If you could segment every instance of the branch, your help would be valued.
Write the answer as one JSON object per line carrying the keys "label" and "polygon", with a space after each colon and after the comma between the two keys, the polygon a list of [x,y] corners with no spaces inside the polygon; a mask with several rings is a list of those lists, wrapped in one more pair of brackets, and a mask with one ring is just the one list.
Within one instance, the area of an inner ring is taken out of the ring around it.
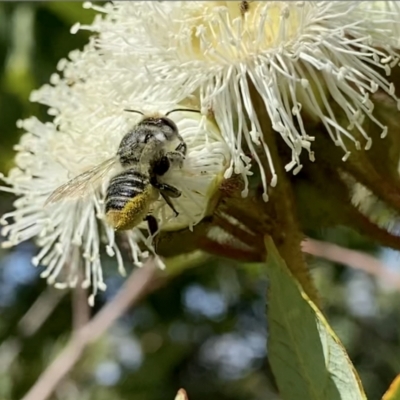
{"label": "branch", "polygon": [[32,305],[20,320],[17,326],[18,333],[17,337],[9,338],[0,344],[0,373],[5,373],[20,353],[22,348],[22,338],[26,338],[34,335],[46,321],[63,298],[65,296],[65,292],[56,289],[52,287],[49,287],[41,293]]}
{"label": "branch", "polygon": [[341,247],[337,245],[312,239],[308,239],[302,242],[302,250],[317,257],[324,258],[331,261],[336,262],[358,269],[362,270],[370,274],[385,280],[398,289],[400,289],[400,275],[397,273],[390,270],[378,259],[370,255],[357,251]]}
{"label": "branch", "polygon": [[87,288],[83,288],[81,284],[83,280],[83,273],[82,269],[79,269],[78,282],[77,286],[71,290],[72,322],[73,331],[77,331],[88,323],[90,319],[91,313],[91,308],[88,302],[88,292]]}
{"label": "branch", "polygon": [[80,358],[86,347],[105,333],[108,328],[134,304],[135,304],[150,290],[154,280],[157,276],[158,270],[152,261],[148,261],[143,267],[135,270],[130,276],[123,287],[117,294],[114,299],[104,306],[88,323],[78,330],[73,333],[68,343],[61,352],[42,374],[37,381],[22,400],[45,400],[50,396],[60,382],[68,373]]}
{"label": "branch", "polygon": [[34,335],[47,320],[61,301],[65,296],[67,292],[56,289],[52,287],[48,287],[45,291],[41,293],[29,309],[20,320],[17,327],[18,329],[18,333],[23,337],[29,337]]}

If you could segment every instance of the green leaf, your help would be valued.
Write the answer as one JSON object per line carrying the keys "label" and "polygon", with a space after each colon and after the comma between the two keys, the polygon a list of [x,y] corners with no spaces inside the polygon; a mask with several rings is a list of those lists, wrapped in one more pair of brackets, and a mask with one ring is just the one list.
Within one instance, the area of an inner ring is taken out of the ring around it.
{"label": "green leaf", "polygon": [[383,400],[400,400],[400,375],[398,375],[394,380],[387,391],[384,395],[382,399]]}
{"label": "green leaf", "polygon": [[366,399],[360,380],[344,348],[317,307],[311,302],[289,271],[271,239],[266,238],[267,256],[267,268],[269,279],[268,321],[269,325],[268,352],[270,362],[281,395],[284,400],[353,400]]}
{"label": "green leaf", "polygon": [[84,9],[81,2],[59,2],[43,2],[41,5],[45,7],[54,13],[68,25],[72,25],[78,22],[85,24],[90,24],[93,20],[96,12],[91,9]]}

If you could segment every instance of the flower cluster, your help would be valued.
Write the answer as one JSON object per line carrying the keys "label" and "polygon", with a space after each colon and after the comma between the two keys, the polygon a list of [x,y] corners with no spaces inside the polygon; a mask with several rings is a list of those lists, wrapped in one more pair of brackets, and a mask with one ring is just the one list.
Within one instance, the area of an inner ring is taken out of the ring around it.
{"label": "flower cluster", "polygon": [[182,196],[173,200],[180,214],[176,218],[162,198],[152,204],[151,211],[159,222],[160,230],[175,230],[196,225],[209,211],[209,202],[223,179],[239,173],[243,178],[243,197],[249,193],[249,176],[254,173],[253,163],[258,164],[263,200],[268,201],[270,188],[277,184],[278,179],[273,158],[262,128],[263,120],[268,119],[272,128],[288,147],[291,159],[284,165],[287,172],[299,173],[305,161],[314,161],[313,143],[318,137],[310,135],[305,126],[308,120],[320,123],[335,145],[343,149],[343,161],[349,158],[351,149],[369,149],[373,143],[364,125],[366,118],[378,127],[383,138],[388,132],[387,126],[376,116],[370,96],[380,90],[397,102],[394,86],[387,77],[399,61],[396,51],[400,26],[400,9],[394,2],[385,2],[385,7],[369,2],[343,1],[292,2],[272,1],[238,1],[116,2],[101,6],[84,3],[99,12],[91,26],[74,25],[71,30],[86,29],[94,33],[84,50],[70,52],[68,59],[61,59],[49,84],[32,93],[31,100],[47,105],[54,122],[44,124],[33,117],[18,123],[25,132],[16,150],[15,168],[3,179],[7,185],[0,188],[18,195],[14,210],[2,217],[2,234],[7,237],[2,246],[11,246],[35,237],[41,250],[32,263],[46,267],[42,275],[59,287],[76,286],[82,258],[85,271],[83,285],[93,287],[92,302],[98,289],[105,290],[101,265],[102,248],[110,256],[116,256],[120,272],[124,273],[124,258],[120,243],[127,245],[133,262],[138,266],[154,250],[141,226],[117,235],[104,219],[104,198],[110,175],[91,192],[78,199],[69,199],[45,206],[46,199],[59,185],[116,155],[121,138],[139,121],[137,114],[126,113],[125,109],[134,109],[146,113],[164,113],[175,108],[198,108],[202,115],[186,111],[170,114],[189,149],[183,167],[171,169],[165,176],[166,182],[182,191]]}
{"label": "flower cluster", "polygon": [[[292,156],[285,169],[297,174],[303,166],[300,157],[303,150],[308,152],[310,160],[315,160],[311,145],[316,138],[308,135],[304,126],[303,114],[321,121],[335,145],[343,148],[345,161],[350,155],[349,140],[358,150],[362,146],[369,148],[373,142],[362,125],[366,116],[381,128],[383,138],[387,132],[386,126],[375,117],[369,96],[380,89],[394,97],[394,88],[390,81],[379,75],[379,69],[390,75],[390,68],[398,64],[398,57],[387,44],[400,25],[398,7],[390,2],[376,2],[368,6],[362,2],[339,1],[299,2],[184,1],[180,2],[134,2],[127,5],[117,2],[108,23],[119,25],[114,35],[120,39],[120,54],[134,56],[152,82],[146,89],[150,92],[163,92],[178,102],[196,93],[204,110],[212,109],[219,126],[232,154],[231,166],[226,173],[227,178],[234,172],[243,174],[245,181],[254,158],[259,165],[264,188],[263,197],[267,200],[267,178],[257,152],[259,147],[265,153],[271,173],[270,185],[274,186],[277,180],[274,165],[260,125],[260,110],[256,110],[253,103],[254,95],[261,98],[273,128],[290,148]],[[99,47],[106,52],[112,52],[109,39],[99,37]],[[335,106],[341,107],[346,116],[346,125],[335,117]],[[103,20],[90,28],[101,32],[107,24]],[[353,128],[361,133],[361,139],[351,134]],[[129,38],[122,39],[128,26],[131,33]],[[244,149],[245,145],[250,150],[251,158]],[[379,3],[388,3],[383,10]]]}

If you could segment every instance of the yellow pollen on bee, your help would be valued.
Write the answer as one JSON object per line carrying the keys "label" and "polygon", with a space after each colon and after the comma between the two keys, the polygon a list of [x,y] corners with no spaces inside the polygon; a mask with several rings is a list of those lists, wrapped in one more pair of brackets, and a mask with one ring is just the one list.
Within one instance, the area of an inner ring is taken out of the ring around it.
{"label": "yellow pollen on bee", "polygon": [[130,230],[137,226],[142,222],[149,212],[151,204],[158,198],[158,191],[151,186],[144,191],[127,202],[122,210],[111,210],[107,212],[106,219],[109,225],[113,226],[115,230]]}

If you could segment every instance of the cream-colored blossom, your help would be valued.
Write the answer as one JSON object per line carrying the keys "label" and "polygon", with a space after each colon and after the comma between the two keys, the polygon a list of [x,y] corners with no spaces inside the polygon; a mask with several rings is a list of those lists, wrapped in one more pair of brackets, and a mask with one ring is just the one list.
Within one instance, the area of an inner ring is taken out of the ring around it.
{"label": "cream-colored blossom", "polygon": [[[400,44],[400,23],[399,19],[400,13],[400,3],[397,1],[384,1],[366,1],[362,2],[362,6],[367,12],[365,20],[367,29],[372,28],[376,31],[372,33],[372,37],[381,34],[377,44],[382,46],[390,53],[393,47],[399,50]],[[378,31],[376,29],[377,25],[374,22],[374,19],[381,21]]]}
{"label": "cream-colored blossom", "polygon": [[[292,157],[285,169],[294,173],[301,171],[304,151],[312,162],[316,156],[311,148],[315,138],[307,133],[303,117],[304,113],[321,122],[335,145],[343,148],[343,161],[350,157],[350,148],[371,148],[372,142],[362,123],[367,117],[381,128],[383,138],[387,133],[387,127],[375,117],[370,95],[380,89],[397,101],[393,86],[387,77],[398,61],[395,53],[400,23],[399,8],[393,1],[378,7],[355,1],[282,2],[278,1],[222,1],[126,2],[118,1],[101,6],[84,3],[100,12],[90,26],[74,25],[71,30],[87,29],[95,33],[82,51],[75,50],[60,62],[48,85],[33,93],[30,100],[47,105],[54,122],[44,124],[33,117],[18,123],[26,131],[17,147],[16,166],[4,180],[8,185],[1,188],[21,196],[15,203],[15,209],[1,218],[6,247],[35,237],[41,248],[33,263],[46,266],[43,276],[60,287],[75,285],[82,257],[85,271],[85,286],[93,285],[93,294],[104,287],[101,265],[101,249],[117,259],[120,271],[124,271],[122,252],[113,230],[104,221],[103,202],[109,176],[97,190],[82,199],[62,202],[44,207],[45,200],[54,189],[68,180],[114,155],[122,137],[138,120],[138,116],[123,109],[135,109],[148,113],[169,111],[177,107],[199,108],[203,115],[187,112],[171,114],[188,146],[188,156],[182,169],[170,171],[164,179],[182,190],[182,197],[175,200],[180,216],[175,218],[162,200],[155,202],[152,211],[159,221],[161,229],[191,227],[201,220],[207,210],[208,202],[223,176],[242,173],[245,183],[244,196],[248,193],[248,176],[252,174],[252,162],[260,165],[264,201],[268,199],[267,186],[278,183],[273,162],[259,120],[268,116],[272,127],[290,149]],[[137,229],[120,235],[131,251],[131,257],[138,266],[154,250],[142,231]],[[265,156],[272,176],[269,183],[260,156]],[[339,122],[335,111],[338,107],[348,120]],[[263,107],[253,105],[254,95],[260,99]]]}
{"label": "cream-colored blossom", "polygon": [[[53,122],[43,123],[34,117],[18,122],[18,126],[25,131],[16,149],[15,166],[6,177],[1,177],[6,184],[0,190],[12,192],[19,197],[14,203],[15,209],[1,217],[2,235],[7,237],[2,246],[10,247],[28,239],[35,239],[40,249],[32,261],[35,266],[45,267],[41,275],[58,288],[72,287],[77,284],[80,267],[84,270],[84,287],[92,287],[91,305],[98,290],[105,290],[102,268],[103,257],[115,257],[120,272],[124,274],[128,258],[139,267],[154,250],[147,234],[146,224],[130,231],[116,233],[106,222],[104,216],[104,198],[109,179],[113,176],[113,170],[96,189],[79,198],[67,199],[51,204],[45,204],[49,196],[57,187],[115,155],[121,139],[141,119],[137,114],[129,113],[124,109],[135,109],[147,113],[164,113],[178,107],[185,109],[158,91],[132,95],[137,87],[146,86],[146,82],[135,64],[131,54],[114,56],[105,53],[96,46],[93,37],[83,51],[73,51],[67,59],[60,61],[58,67],[61,73],[52,75],[49,84],[32,93],[31,100],[48,106],[50,115],[54,116]],[[229,151],[215,123],[205,116],[192,112],[181,111],[170,114],[188,147],[188,151],[183,167],[168,171],[164,178],[165,182],[175,186],[182,191],[181,197],[172,200],[180,215],[176,219],[162,198],[153,203],[151,210],[158,220],[160,229],[190,228],[201,220],[207,210],[208,204],[230,162]],[[101,35],[104,44],[108,37],[117,54],[118,50],[113,39],[117,33],[111,24]],[[131,35],[127,30],[120,40],[129,42]],[[159,98],[163,98],[163,108],[159,104]]]}
{"label": "cream-colored blossom", "polygon": [[[371,148],[372,142],[362,123],[367,117],[381,128],[383,138],[387,133],[387,127],[374,116],[372,103],[368,96],[381,89],[397,100],[394,94],[394,87],[385,76],[398,61],[397,56],[388,46],[391,36],[400,23],[399,8],[388,3],[380,13],[359,1],[250,1],[177,1],[173,2],[118,2],[101,10],[107,15],[88,28],[99,32],[98,46],[108,55],[130,55],[142,68],[140,73],[150,78],[151,85],[139,86],[139,91],[162,92],[177,103],[198,93],[203,111],[211,109],[232,154],[231,166],[226,173],[227,178],[234,172],[249,176],[252,161],[245,151],[246,146],[257,164],[262,165],[257,154],[258,147],[265,153],[271,172],[271,185],[276,185],[277,178],[269,149],[265,142],[260,124],[260,109],[256,109],[252,101],[255,94],[261,98],[273,128],[291,149],[292,157],[285,170],[297,173],[302,169],[301,155],[305,149],[310,160],[314,160],[312,142],[316,139],[307,133],[302,116],[304,112],[321,121],[334,144],[343,148],[343,160],[350,156],[349,141],[356,149]],[[267,177],[261,166],[261,177],[264,188],[264,199],[267,200]],[[111,37],[103,38],[102,33],[111,25],[117,27]],[[336,118],[335,107],[339,107],[347,119],[344,123]],[[353,134],[353,128],[362,135]]]}
{"label": "cream-colored blossom", "polygon": [[[19,126],[26,131],[17,147],[16,166],[3,180],[10,186],[0,189],[14,193],[20,197],[14,202],[15,210],[3,215],[0,222],[4,225],[1,232],[7,238],[2,247],[9,247],[35,237],[41,251],[32,259],[33,264],[46,267],[41,276],[60,288],[77,285],[78,269],[84,266],[85,287],[93,286],[93,295],[99,290],[105,290],[102,273],[102,249],[117,260],[119,271],[125,275],[125,264],[119,242],[124,241],[131,253],[130,257],[138,267],[154,250],[144,234],[138,229],[117,234],[104,220],[103,202],[110,175],[97,190],[79,199],[69,199],[49,205],[44,204],[53,190],[73,177],[97,165],[115,154],[121,138],[134,123],[124,111],[112,113],[105,117],[95,130],[89,130],[90,120],[85,121],[86,114],[77,109],[74,121],[68,129],[62,130],[51,123],[43,124],[34,117],[20,122]],[[203,128],[204,122],[188,113],[176,113],[176,122],[181,134],[188,145],[188,153],[182,169],[168,172],[165,181],[179,188],[183,195],[173,201],[180,214],[176,219],[163,200],[158,200],[152,207],[162,229],[174,229],[193,226],[200,221],[229,161],[229,154],[216,128],[210,122],[206,125],[208,132]],[[140,241],[147,245],[147,251],[139,246]],[[79,132],[73,129],[80,126]]]}

